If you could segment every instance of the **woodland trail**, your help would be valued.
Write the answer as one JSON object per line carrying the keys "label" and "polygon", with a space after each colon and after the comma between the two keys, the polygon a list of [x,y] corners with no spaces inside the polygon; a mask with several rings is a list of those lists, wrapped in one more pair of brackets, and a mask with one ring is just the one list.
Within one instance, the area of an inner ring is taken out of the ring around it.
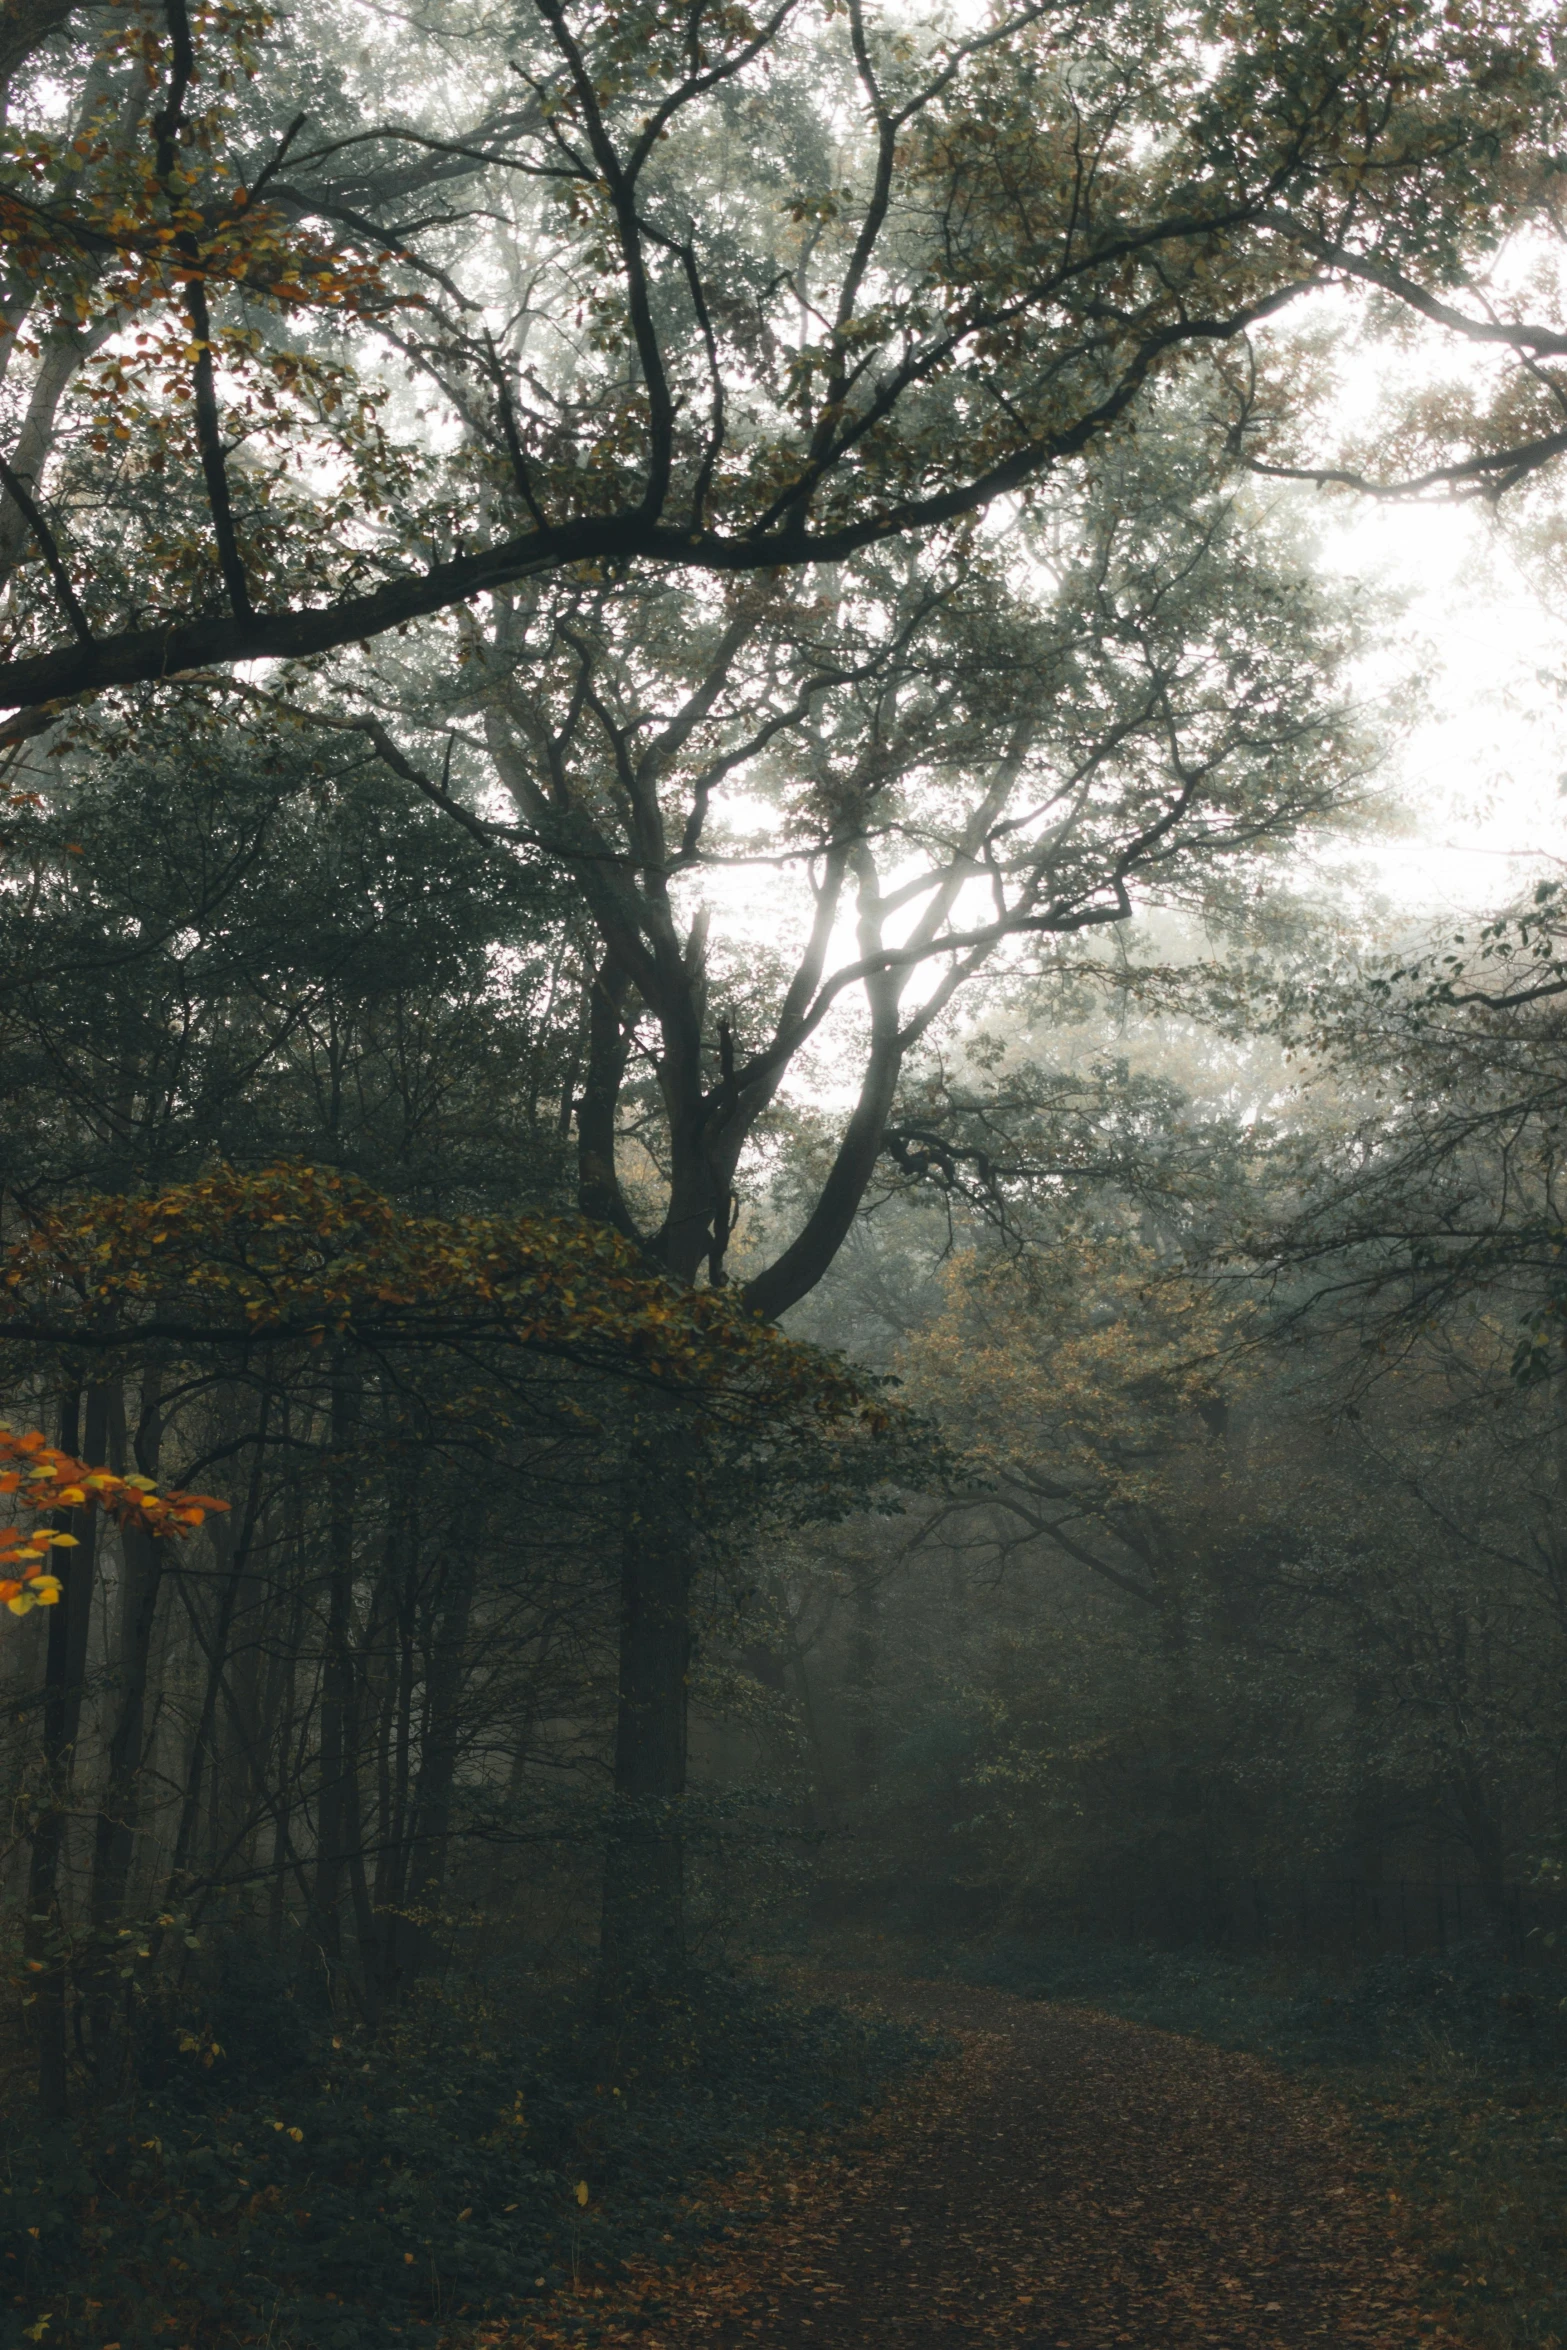
{"label": "woodland trail", "polygon": [[853,1986],[889,2012],[953,2035],[963,2051],[902,2093],[863,2138],[795,2176],[760,2227],[748,2224],[683,2279],[645,2279],[640,2313],[624,2333],[612,2321],[600,2339],[682,2350],[756,2343],[787,2350],[959,2350],[1001,2343],[1033,2350],[1095,2350],[1104,2343],[1149,2350],[1291,2350],[1324,2342],[1387,2350],[1455,2340],[1421,2308],[1421,2278],[1393,2231],[1386,2188],[1366,2176],[1334,2115],[1259,2061],[1102,2015],[953,1985],[861,1982]]}

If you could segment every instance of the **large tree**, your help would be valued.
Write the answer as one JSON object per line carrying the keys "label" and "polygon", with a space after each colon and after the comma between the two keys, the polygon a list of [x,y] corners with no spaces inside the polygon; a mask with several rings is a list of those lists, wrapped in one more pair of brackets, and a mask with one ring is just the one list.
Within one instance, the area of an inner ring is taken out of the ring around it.
{"label": "large tree", "polygon": [[[580,564],[747,575],[843,559],[902,534],[942,529],[1091,458],[1106,431],[1199,354],[1232,353],[1227,419],[1239,435],[1260,419],[1250,333],[1322,284],[1368,279],[1417,314],[1452,309],[1452,288],[1547,191],[1561,109],[1549,13],[1429,5],[1201,7],[1179,17],[1136,0],[1000,7],[978,19],[780,0],[771,9],[547,0],[516,14],[401,30],[373,53],[330,8],[283,30],[240,8],[193,21],[183,0],[124,18],[30,6],[6,13],[7,124],[0,142],[0,364],[8,364],[0,570],[11,579],[0,700],[35,725],[59,698],[253,656],[321,653]],[[1562,337],[1518,327],[1512,339],[1536,371]],[[388,398],[385,365],[409,369],[419,401]]]}
{"label": "large tree", "polygon": [[[1291,516],[1237,492],[1193,402],[1170,395],[1101,446],[1095,464],[1001,542],[974,532],[956,549],[882,548],[805,585],[788,578],[716,588],[698,579],[541,581],[464,627],[448,675],[394,649],[320,688],[236,688],[237,706],[271,725],[280,709],[329,743],[356,733],[500,861],[541,856],[571,882],[595,940],[584,1067],[575,1102],[580,1203],[684,1282],[725,1281],[743,1201],[765,1189],[794,1093],[826,1083],[846,1102],[835,1129],[824,1122],[796,1228],[768,1262],[747,1234],[744,1297],[759,1315],[778,1316],[812,1291],[849,1233],[884,1147],[904,1065],[991,964],[1058,958],[1151,898],[1213,909],[1252,892],[1279,850],[1358,805],[1374,743],[1343,682],[1362,628],[1317,585]],[[679,1956],[680,1859],[693,1552],[679,1497],[689,1467],[650,1416],[626,1510],[618,1779],[629,1831],[610,1872],[609,1941]],[[765,938],[740,890],[766,876]]]}

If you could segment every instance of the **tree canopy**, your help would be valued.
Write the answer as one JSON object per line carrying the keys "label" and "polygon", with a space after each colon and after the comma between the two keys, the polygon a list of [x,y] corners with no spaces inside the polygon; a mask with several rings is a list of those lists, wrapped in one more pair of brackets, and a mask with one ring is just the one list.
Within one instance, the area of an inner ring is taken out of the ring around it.
{"label": "tree canopy", "polygon": [[[1527,10],[1345,5],[1316,9],[1003,6],[979,21],[786,1],[773,9],[543,4],[519,16],[412,27],[377,52],[331,16],[276,26],[256,11],[168,4],[147,18],[40,9],[12,15],[3,174],[7,242],[3,348],[14,412],[4,474],[10,621],[0,696],[29,727],[65,697],[239,660],[327,653],[575,566],[746,576],[847,560],[908,533],[942,532],[1072,470],[1151,395],[1195,371],[1238,447],[1267,420],[1248,338],[1317,287],[1359,280],[1409,310],[1460,316],[1449,296],[1543,194],[1561,118],[1549,23]],[[1543,330],[1488,328],[1538,369],[1557,347]]]}
{"label": "tree canopy", "polygon": [[0,1345],[46,1347],[86,1355],[165,1348],[324,1346],[330,1339],[387,1356],[410,1347],[479,1348],[487,1343],[546,1352],[693,1393],[720,1410],[726,1394],[773,1412],[812,1392],[829,1416],[856,1396],[873,1423],[886,1421],[882,1407],[857,1393],[852,1377],[755,1319],[719,1291],[682,1289],[643,1273],[633,1249],[606,1227],[578,1220],[471,1218],[455,1223],[401,1214],[352,1176],[289,1165],[247,1176],[223,1170],[158,1193],[84,1200],[38,1221],[8,1250],[0,1315]]}

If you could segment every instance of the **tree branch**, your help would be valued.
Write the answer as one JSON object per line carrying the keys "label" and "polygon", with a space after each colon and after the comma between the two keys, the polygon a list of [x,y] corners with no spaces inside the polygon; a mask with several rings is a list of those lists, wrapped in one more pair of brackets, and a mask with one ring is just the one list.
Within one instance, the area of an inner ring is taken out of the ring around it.
{"label": "tree branch", "polygon": [[[89,623],[76,595],[49,525],[21,479],[4,459],[0,457],[0,485],[11,498],[24,518],[38,545],[57,597],[80,644],[91,649],[94,642]],[[11,739],[8,728],[3,739]]]}

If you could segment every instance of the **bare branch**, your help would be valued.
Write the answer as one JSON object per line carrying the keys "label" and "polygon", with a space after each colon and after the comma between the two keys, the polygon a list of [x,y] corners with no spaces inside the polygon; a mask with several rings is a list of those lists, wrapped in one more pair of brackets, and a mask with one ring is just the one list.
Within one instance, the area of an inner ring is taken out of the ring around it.
{"label": "bare branch", "polygon": [[[57,597],[80,643],[90,648],[94,641],[85,613],[78,600],[49,525],[24,483],[4,459],[0,459],[0,484],[23,516],[38,545]],[[13,739],[8,728],[5,739]]]}

